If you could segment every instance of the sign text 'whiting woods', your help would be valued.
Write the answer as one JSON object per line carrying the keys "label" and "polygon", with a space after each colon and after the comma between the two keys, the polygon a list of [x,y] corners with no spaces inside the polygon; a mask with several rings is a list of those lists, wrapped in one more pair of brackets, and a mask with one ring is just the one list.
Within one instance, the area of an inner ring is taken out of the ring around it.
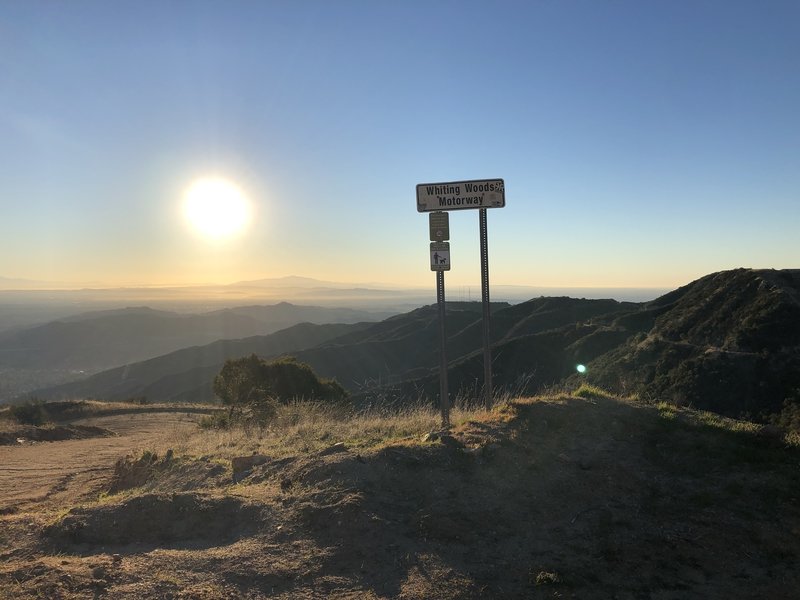
{"label": "sign text 'whiting woods'", "polygon": [[452,210],[476,208],[492,208],[503,207],[505,203],[504,184],[502,178],[492,180],[482,180],[428,184],[417,184],[417,207],[419,212],[445,210]]}

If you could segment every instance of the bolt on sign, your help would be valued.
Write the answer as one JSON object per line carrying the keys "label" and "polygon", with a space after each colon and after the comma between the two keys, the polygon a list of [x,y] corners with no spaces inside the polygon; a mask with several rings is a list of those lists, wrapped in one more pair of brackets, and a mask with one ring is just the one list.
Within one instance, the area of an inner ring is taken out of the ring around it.
{"label": "bolt on sign", "polygon": [[501,208],[505,206],[505,192],[503,179],[485,179],[454,182],[430,183],[418,184],[416,188],[417,196],[417,212],[444,211],[470,209]]}
{"label": "bolt on sign", "polygon": [[437,241],[439,242],[449,240],[449,214],[445,212],[431,212],[429,215],[430,241]]}
{"label": "bolt on sign", "polygon": [[450,271],[450,247],[449,242],[432,242],[430,245],[431,271]]}

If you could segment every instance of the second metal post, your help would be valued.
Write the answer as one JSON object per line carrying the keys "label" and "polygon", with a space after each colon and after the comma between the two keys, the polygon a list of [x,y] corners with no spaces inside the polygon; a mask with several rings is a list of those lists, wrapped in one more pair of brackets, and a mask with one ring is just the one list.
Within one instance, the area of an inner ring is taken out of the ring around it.
{"label": "second metal post", "polygon": [[481,269],[482,302],[483,316],[483,342],[484,364],[484,401],[487,409],[491,409],[493,402],[492,367],[490,331],[490,305],[488,259],[488,242],[487,209],[479,209],[479,216]]}

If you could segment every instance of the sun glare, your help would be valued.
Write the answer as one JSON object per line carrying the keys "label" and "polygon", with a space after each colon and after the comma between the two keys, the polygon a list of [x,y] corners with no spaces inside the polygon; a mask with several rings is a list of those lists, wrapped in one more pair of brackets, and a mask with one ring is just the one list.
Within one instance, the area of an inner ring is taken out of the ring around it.
{"label": "sun glare", "polygon": [[251,206],[243,191],[233,182],[219,178],[205,178],[194,181],[187,190],[184,197],[183,210],[185,217],[194,230],[206,237],[217,240],[233,237],[243,232],[251,220]]}

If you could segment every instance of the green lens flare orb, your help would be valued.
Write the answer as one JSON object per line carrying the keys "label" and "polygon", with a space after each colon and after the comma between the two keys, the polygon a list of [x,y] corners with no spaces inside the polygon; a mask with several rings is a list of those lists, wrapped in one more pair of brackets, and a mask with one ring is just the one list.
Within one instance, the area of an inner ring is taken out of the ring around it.
{"label": "green lens flare orb", "polygon": [[576,367],[577,372],[582,374],[586,372],[587,368],[586,366],[582,364],[578,364]]}

